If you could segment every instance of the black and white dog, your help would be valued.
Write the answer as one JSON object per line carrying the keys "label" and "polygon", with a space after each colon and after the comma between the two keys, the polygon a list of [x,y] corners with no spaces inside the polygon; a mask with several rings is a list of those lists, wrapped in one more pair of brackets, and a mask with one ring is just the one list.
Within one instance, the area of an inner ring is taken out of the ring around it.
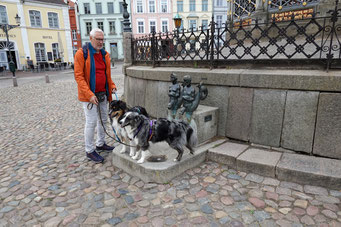
{"label": "black and white dog", "polygon": [[[121,127],[122,126],[118,123],[120,119],[122,119],[123,115],[128,112],[136,112],[148,117],[147,111],[143,107],[139,106],[131,107],[133,108],[128,109],[126,104],[124,101],[118,100],[112,100],[114,101],[110,102],[109,109],[109,116],[111,123],[111,124],[117,135],[121,141],[122,142],[126,144],[130,144],[130,139],[129,141],[128,135],[125,128]],[[120,153],[124,153],[129,151],[129,147],[123,144],[122,143],[123,146],[121,150],[120,149]],[[130,154],[129,154],[132,158],[135,154],[134,150],[130,149]]]}
{"label": "black and white dog", "polygon": [[186,122],[182,121],[175,120],[171,121],[164,118],[160,118],[156,120],[150,120],[145,116],[139,113],[135,112],[127,112],[119,122],[124,129],[125,127],[129,138],[132,142],[131,144],[134,144],[138,147],[132,147],[130,148],[136,152],[132,159],[138,159],[142,151],[141,157],[136,163],[143,163],[145,160],[147,155],[149,155],[149,140],[153,143],[164,141],[168,143],[171,148],[175,149],[178,153],[178,155],[174,161],[180,161],[182,157],[184,151],[184,147],[187,147],[192,155],[194,152],[193,148],[197,145],[197,136],[195,131]]}

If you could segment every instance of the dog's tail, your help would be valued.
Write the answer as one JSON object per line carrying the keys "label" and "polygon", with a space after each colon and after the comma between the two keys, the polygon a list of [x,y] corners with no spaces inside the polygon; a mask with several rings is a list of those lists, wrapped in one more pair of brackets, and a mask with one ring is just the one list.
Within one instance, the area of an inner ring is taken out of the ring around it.
{"label": "dog's tail", "polygon": [[196,147],[196,146],[198,142],[197,135],[196,131],[192,129],[193,128],[189,126],[187,130],[187,136],[186,134],[187,139],[187,143],[186,146],[190,151],[193,155],[194,152],[193,148]]}

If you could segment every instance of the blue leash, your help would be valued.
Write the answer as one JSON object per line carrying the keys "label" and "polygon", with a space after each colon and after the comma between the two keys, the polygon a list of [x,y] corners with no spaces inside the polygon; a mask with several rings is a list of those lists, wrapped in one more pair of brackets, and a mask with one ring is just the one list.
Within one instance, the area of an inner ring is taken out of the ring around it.
{"label": "blue leash", "polygon": [[[112,127],[112,123],[111,126],[118,141],[121,142],[121,141],[118,136],[113,126]],[[116,99],[118,102],[118,97],[115,91],[114,95],[115,93]]]}

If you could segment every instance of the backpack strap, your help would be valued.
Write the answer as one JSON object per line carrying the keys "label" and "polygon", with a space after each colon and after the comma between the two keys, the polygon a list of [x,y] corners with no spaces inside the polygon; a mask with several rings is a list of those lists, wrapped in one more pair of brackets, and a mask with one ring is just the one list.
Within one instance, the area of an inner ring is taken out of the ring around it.
{"label": "backpack strap", "polygon": [[88,48],[89,48],[88,44],[86,44],[82,46],[84,59],[86,61],[88,57]]}

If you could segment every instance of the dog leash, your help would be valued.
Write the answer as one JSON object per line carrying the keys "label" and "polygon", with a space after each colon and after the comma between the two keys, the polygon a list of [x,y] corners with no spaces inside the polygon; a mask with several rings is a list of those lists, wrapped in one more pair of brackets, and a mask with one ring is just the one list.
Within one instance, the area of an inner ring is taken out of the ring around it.
{"label": "dog leash", "polygon": [[[121,142],[121,141],[116,132],[112,124],[113,123],[111,117],[109,116],[110,121],[111,125],[111,126],[116,137],[118,141],[116,142]],[[114,93],[116,97],[117,102],[118,101],[118,97],[115,91]]]}
{"label": "dog leash", "polygon": [[[101,112],[100,108],[99,103],[98,103],[97,107],[100,118],[101,124],[104,130],[104,131],[106,134],[108,136],[117,142],[123,145],[125,145],[131,147],[138,147],[136,146],[129,145],[120,141],[118,137],[118,140],[113,137],[107,132],[105,127],[103,123],[102,117],[101,116]],[[112,121],[112,120],[109,116],[111,123]],[[116,98],[117,96],[115,92]],[[114,132],[116,133],[115,130]],[[89,105],[88,106],[89,108]],[[91,107],[92,109],[92,106]]]}

